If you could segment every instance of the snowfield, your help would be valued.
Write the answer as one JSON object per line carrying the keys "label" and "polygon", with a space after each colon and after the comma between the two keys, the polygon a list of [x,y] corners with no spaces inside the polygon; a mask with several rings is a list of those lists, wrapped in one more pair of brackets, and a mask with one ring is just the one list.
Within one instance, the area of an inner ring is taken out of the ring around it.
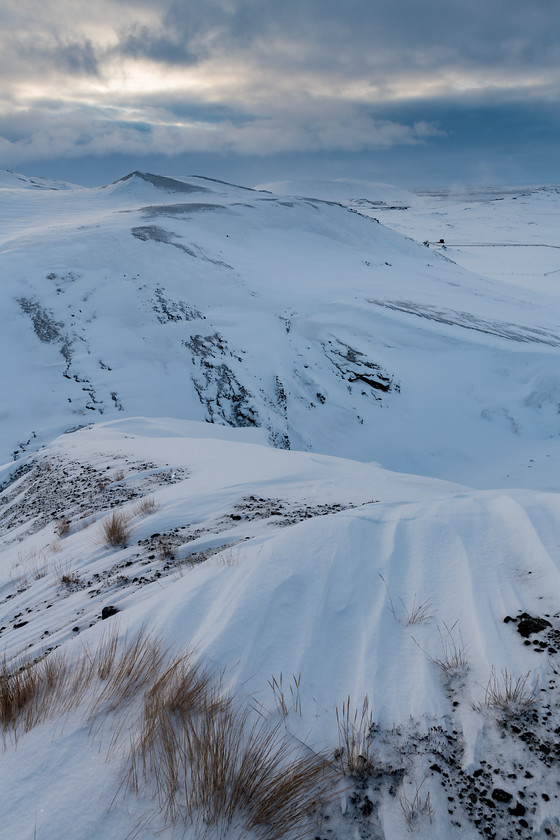
{"label": "snowfield", "polygon": [[286,183],[250,190],[203,178],[170,178],[138,172],[104,188],[90,189],[0,172],[0,230],[2,379],[0,497],[0,642],[5,657],[0,687],[2,838],[119,837],[400,840],[411,832],[423,838],[544,838],[560,832],[560,509],[559,482],[560,340],[558,190],[548,189],[420,195],[364,182]]}

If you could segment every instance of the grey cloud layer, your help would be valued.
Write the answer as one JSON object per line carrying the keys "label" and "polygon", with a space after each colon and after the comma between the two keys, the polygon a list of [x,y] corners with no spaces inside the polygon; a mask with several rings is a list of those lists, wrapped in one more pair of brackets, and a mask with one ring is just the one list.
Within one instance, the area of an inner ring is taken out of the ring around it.
{"label": "grey cloud layer", "polygon": [[246,0],[235,2],[180,2],[170,0],[162,5],[160,24],[155,30],[124,24],[121,30],[118,49],[125,53],[147,56],[161,61],[187,63],[213,55],[241,50],[251,50],[261,54],[290,56],[296,65],[336,65],[338,71],[345,67],[349,76],[357,68],[408,64],[422,66],[438,65],[444,55],[458,65],[485,62],[492,65],[509,64],[547,67],[557,63],[560,53],[555,25],[560,22],[560,14],[557,0],[534,0],[530,4],[516,0],[476,0],[466,3],[447,0],[344,0],[285,0],[281,3]]}
{"label": "grey cloud layer", "polygon": [[[138,153],[209,150],[256,154],[295,150],[362,149],[423,143],[446,135],[444,118],[434,120],[435,104],[456,96],[466,104],[555,100],[560,92],[560,48],[556,35],[560,21],[558,0],[473,0],[468,4],[454,0],[284,0],[125,0],[23,2],[5,0],[0,11],[0,154],[9,162],[36,158],[40,147],[48,155],[100,154],[122,148]],[[431,118],[418,118],[418,110],[390,118],[383,109],[389,102],[428,102]]]}
{"label": "grey cloud layer", "polygon": [[[534,0],[530,3],[513,0],[473,0],[468,3],[446,0],[344,0],[261,0],[164,0],[156,5],[135,0],[101,1],[93,12],[87,3],[52,0],[47,4],[34,4],[32,15],[28,5],[8,0],[0,17],[2,51],[24,76],[50,63],[53,70],[94,73],[109,57],[122,56],[151,59],[163,64],[190,66],[194,62],[244,53],[260,61],[282,62],[288,74],[291,67],[333,71],[351,79],[365,69],[385,71],[404,66],[424,69],[441,66],[442,61],[449,61],[454,67],[486,65],[534,69],[556,68],[560,55],[557,33],[560,20],[560,8],[556,0]],[[113,32],[112,44],[96,42],[90,33],[102,24]]]}

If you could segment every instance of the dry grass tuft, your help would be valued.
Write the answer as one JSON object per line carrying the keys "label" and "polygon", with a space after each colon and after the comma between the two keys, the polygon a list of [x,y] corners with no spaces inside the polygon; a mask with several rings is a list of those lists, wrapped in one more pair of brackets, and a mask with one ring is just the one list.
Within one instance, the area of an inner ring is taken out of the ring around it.
{"label": "dry grass tuft", "polygon": [[139,501],[136,505],[134,509],[134,515],[142,516],[146,516],[160,509],[160,505],[155,500],[153,496],[146,496]]}
{"label": "dry grass tuft", "polygon": [[109,752],[121,752],[127,738],[131,738],[122,789],[151,795],[168,825],[180,824],[185,828],[194,827],[198,837],[225,837],[230,828],[261,840],[298,840],[308,834],[309,822],[323,804],[338,793],[332,763],[288,735],[281,727],[271,727],[250,709],[239,708],[233,697],[223,691],[221,682],[188,654],[172,658],[158,640],[143,632],[131,641],[119,641],[115,633],[103,639],[95,650],[86,649],[76,662],[55,651],[37,663],[23,663],[9,672],[5,664],[0,670],[0,724],[5,738],[9,732],[14,738],[46,719],[59,719],[83,705],[85,718],[93,727],[108,721],[113,733]]}
{"label": "dry grass tuft", "polygon": [[[434,616],[436,612],[432,607],[431,601],[428,599],[417,604],[416,595],[415,593],[410,609],[400,597],[399,598],[405,614],[404,622],[406,626],[422,623],[428,623]],[[385,587],[389,601],[389,606],[392,614],[395,621],[400,622],[389,588],[382,574],[379,575]]]}
{"label": "dry grass tuft", "polygon": [[59,538],[67,535],[70,531],[71,527],[71,522],[70,518],[65,516],[58,520],[55,526],[55,532]]}
{"label": "dry grass tuft", "polygon": [[339,735],[339,747],[335,754],[343,774],[356,777],[363,777],[369,774],[372,768],[371,741],[371,732],[373,724],[373,717],[369,707],[369,699],[367,693],[363,701],[361,711],[357,708],[352,711],[350,696],[343,703],[341,712],[336,707],[336,713]]}
{"label": "dry grass tuft", "polygon": [[329,761],[308,749],[303,751],[279,727],[271,728],[263,719],[251,723],[250,712],[237,709],[231,697],[224,696],[206,671],[187,662],[177,662],[147,696],[139,738],[133,746],[126,784],[137,792],[147,788],[156,798],[168,822],[198,827],[200,836],[224,837],[231,826],[265,840],[285,840],[304,836],[311,816],[334,788],[334,775]]}
{"label": "dry grass tuft", "polygon": [[127,706],[140,694],[156,682],[168,656],[167,652],[158,640],[142,632],[121,650],[118,649],[117,636],[110,636],[109,643],[99,647],[90,659],[95,673],[101,682],[89,710],[89,719],[93,718],[101,710],[105,713],[122,709]]}
{"label": "dry grass tuft", "polygon": [[446,680],[450,680],[460,675],[465,673],[469,666],[466,646],[462,638],[460,631],[456,631],[457,620],[450,627],[443,621],[443,629],[438,625],[438,633],[440,638],[441,652],[440,656],[432,656],[424,650],[414,637],[411,637],[415,644],[425,653],[429,660],[438,666],[441,670]]}
{"label": "dry grass tuft", "polygon": [[68,590],[71,591],[75,590],[81,587],[81,580],[79,576],[76,572],[62,574],[59,580],[59,584]]}
{"label": "dry grass tuft", "polygon": [[130,521],[128,516],[122,512],[115,511],[102,523],[102,535],[104,543],[108,546],[115,548],[124,547],[130,537],[132,530],[130,525]]}
{"label": "dry grass tuft", "polygon": [[272,676],[268,683],[273,693],[277,709],[280,715],[285,718],[292,709],[301,716],[302,714],[300,689],[301,685],[301,671],[297,677],[293,673],[289,686],[291,699],[288,705],[283,685],[283,675],[281,671],[279,677]]}
{"label": "dry grass tuft", "polygon": [[483,707],[496,709],[507,714],[516,714],[535,705],[537,701],[535,689],[527,685],[531,671],[520,677],[516,678],[504,668],[501,673],[501,678],[498,677],[493,667],[486,687],[484,701],[479,704],[472,704],[475,710],[480,711]]}
{"label": "dry grass tuft", "polygon": [[228,567],[232,567],[238,564],[240,558],[241,552],[240,548],[235,548],[231,546],[219,552],[216,556],[217,561],[221,566]]}
{"label": "dry grass tuft", "polygon": [[10,671],[4,662],[0,671],[0,722],[4,737],[9,729],[17,739],[20,732],[26,732],[44,720],[68,698],[72,691],[73,676],[63,655],[54,653],[35,664],[23,662]]}
{"label": "dry grass tuft", "polygon": [[119,644],[117,635],[113,633],[108,637],[104,637],[95,652],[85,649],[80,659],[69,664],[65,655],[56,650],[37,662],[21,662],[8,669],[5,661],[0,670],[0,724],[5,732],[10,729],[16,736],[19,731],[26,732],[45,719],[59,717],[78,707],[88,697],[87,716],[90,721],[101,709],[105,712],[126,706],[134,696],[156,679],[166,656],[158,643],[142,632],[131,643],[126,640]]}
{"label": "dry grass tuft", "polygon": [[158,540],[158,558],[160,562],[164,562],[168,560],[174,559],[175,555],[174,549],[171,540],[168,536],[164,535]]}
{"label": "dry grass tuft", "polygon": [[422,788],[428,777],[426,776],[420,784],[412,781],[413,789],[413,795],[407,796],[404,780],[402,791],[399,798],[401,809],[406,822],[408,831],[412,832],[420,819],[429,818],[430,824],[435,813],[430,798],[430,792],[423,793]]}
{"label": "dry grass tuft", "polygon": [[411,607],[408,609],[402,600],[401,601],[406,614],[406,620],[405,622],[407,626],[423,623],[428,623],[435,616],[435,611],[432,607],[431,601],[428,599],[423,602],[419,603],[416,602],[416,595],[414,595],[413,601]]}
{"label": "dry grass tuft", "polygon": [[456,674],[466,670],[469,664],[467,656],[466,647],[463,641],[460,631],[455,632],[457,621],[450,628],[445,622],[443,623],[444,631],[438,625],[438,631],[440,638],[442,652],[440,656],[431,658],[431,659],[442,671],[447,678],[450,678]]}

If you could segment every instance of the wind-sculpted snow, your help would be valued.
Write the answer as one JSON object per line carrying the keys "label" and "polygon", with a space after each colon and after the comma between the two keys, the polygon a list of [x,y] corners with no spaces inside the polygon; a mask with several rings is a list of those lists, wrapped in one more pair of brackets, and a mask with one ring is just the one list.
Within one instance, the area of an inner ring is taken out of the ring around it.
{"label": "wind-sculpted snow", "polygon": [[540,343],[556,347],[560,346],[560,335],[543,329],[524,327],[518,324],[511,324],[501,321],[485,320],[474,316],[469,313],[448,310],[406,301],[384,301],[370,300],[371,304],[406,313],[451,326],[457,326],[519,342]]}
{"label": "wind-sculpted snow", "polygon": [[[143,633],[176,651],[195,650],[195,661],[224,678],[237,703],[315,751],[324,750],[337,767],[345,768],[344,712],[363,735],[353,773],[332,782],[338,792],[306,834],[343,840],[356,834],[378,840],[402,840],[410,827],[437,840],[477,840],[490,834],[514,840],[550,836],[558,814],[560,691],[557,675],[560,652],[560,549],[560,503],[557,494],[528,491],[477,491],[435,480],[391,473],[374,465],[309,453],[281,451],[259,443],[260,430],[138,418],[96,425],[60,437],[24,465],[14,462],[0,495],[4,535],[0,560],[0,634],[8,664],[66,653],[72,663],[110,641],[110,625],[123,642]],[[183,825],[171,826],[149,792],[119,788],[142,696],[130,698],[124,716],[107,706],[87,725],[84,717],[94,700],[86,693],[81,707],[14,734],[10,724],[5,725],[4,757],[11,770],[2,776],[3,831],[18,837],[34,831],[50,840],[68,831],[77,840],[96,834],[124,836],[137,821],[145,836],[183,837]],[[115,511],[126,517],[130,531],[125,545],[111,548],[103,538],[103,524]],[[197,828],[187,824],[185,838],[197,840]],[[25,806],[37,802],[37,816]]]}

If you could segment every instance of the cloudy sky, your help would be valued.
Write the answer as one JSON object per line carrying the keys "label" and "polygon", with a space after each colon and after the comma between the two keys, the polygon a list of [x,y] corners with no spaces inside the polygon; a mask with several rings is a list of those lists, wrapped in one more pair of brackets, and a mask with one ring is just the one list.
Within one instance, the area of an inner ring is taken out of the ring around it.
{"label": "cloudy sky", "polygon": [[204,174],[248,184],[289,177],[355,177],[416,187],[454,183],[560,183],[560,0],[257,0],[2,0],[0,7],[0,168],[94,184],[106,183],[136,168],[172,174]]}

